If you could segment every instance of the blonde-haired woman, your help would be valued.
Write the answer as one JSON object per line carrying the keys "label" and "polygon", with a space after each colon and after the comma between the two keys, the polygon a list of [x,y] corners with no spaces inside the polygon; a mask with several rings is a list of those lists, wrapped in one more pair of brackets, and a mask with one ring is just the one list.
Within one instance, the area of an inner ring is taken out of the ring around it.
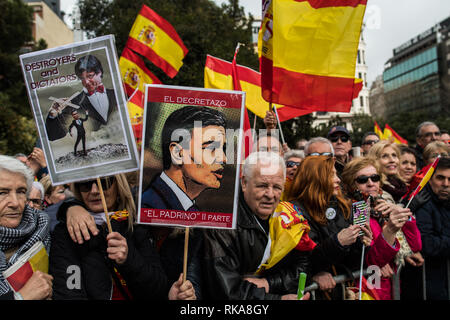
{"label": "blonde-haired woman", "polygon": [[380,165],[382,174],[386,176],[386,179],[382,189],[389,193],[392,197],[395,203],[399,202],[402,196],[407,192],[407,188],[406,184],[401,177],[399,173],[400,157],[400,150],[397,144],[384,140],[382,140],[373,145],[369,151],[368,156],[377,159]]}
{"label": "blonde-haired woman", "polygon": [[[366,261],[368,265],[378,265],[381,269],[382,276],[380,288],[377,288],[377,293],[382,300],[390,300],[392,288],[390,277],[404,258],[409,259],[407,258],[412,255],[405,252],[419,252],[422,246],[421,242],[420,233],[416,225],[415,219],[411,218],[411,211],[393,203],[386,202],[382,196],[387,194],[381,188],[383,184],[382,176],[382,172],[378,161],[371,157],[355,158],[345,166],[342,177],[347,193],[356,202],[371,196],[374,202],[374,207],[371,213],[370,220],[370,227],[373,234],[373,240],[366,256]],[[420,252],[417,260],[421,259]],[[417,256],[409,257],[411,260]],[[409,262],[414,264],[414,259]],[[403,237],[401,240],[397,237]]]}

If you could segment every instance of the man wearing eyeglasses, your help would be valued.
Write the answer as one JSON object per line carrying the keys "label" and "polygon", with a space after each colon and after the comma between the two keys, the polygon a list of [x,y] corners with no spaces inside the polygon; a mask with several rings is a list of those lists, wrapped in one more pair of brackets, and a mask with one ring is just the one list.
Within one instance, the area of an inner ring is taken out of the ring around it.
{"label": "man wearing eyeglasses", "polygon": [[371,147],[380,140],[379,136],[374,132],[366,132],[363,137],[362,140],[361,149],[363,152],[363,156],[366,156],[368,153]]}
{"label": "man wearing eyeglasses", "polygon": [[[49,111],[45,124],[49,140],[52,141],[66,137],[67,132],[67,128],[66,124],[70,121],[70,117],[76,106],[81,106],[78,110],[82,109],[89,113],[89,129],[93,131],[99,130],[103,125],[107,125],[110,118],[112,118],[112,113],[117,110],[117,104],[114,89],[105,88],[103,81],[103,68],[99,59],[93,55],[87,55],[80,58],[75,65],[75,73],[81,82],[84,89],[69,102],[72,104],[62,107],[55,101]],[[68,100],[65,97],[61,100]]]}
{"label": "man wearing eyeglasses", "polygon": [[351,159],[349,152],[352,148],[352,144],[350,138],[350,134],[348,130],[344,127],[340,126],[333,126],[330,130],[327,136],[331,143],[333,147],[336,160],[335,167],[339,177],[344,169],[346,163],[348,163]]}
{"label": "man wearing eyeglasses", "polygon": [[419,170],[423,168],[424,166],[423,153],[424,149],[428,144],[432,142],[440,139],[441,133],[438,127],[435,123],[428,121],[420,123],[416,130],[416,144],[415,149],[417,161],[417,169]]}

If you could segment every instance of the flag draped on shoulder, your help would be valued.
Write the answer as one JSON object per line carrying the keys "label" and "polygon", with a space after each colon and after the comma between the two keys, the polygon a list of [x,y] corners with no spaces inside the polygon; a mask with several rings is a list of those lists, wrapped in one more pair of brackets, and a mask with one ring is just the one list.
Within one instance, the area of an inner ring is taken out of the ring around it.
{"label": "flag draped on shoulder", "polygon": [[269,223],[270,240],[267,245],[266,251],[261,264],[256,273],[260,274],[265,270],[270,269],[286,256],[291,250],[308,251],[313,250],[316,245],[314,241],[310,239],[308,233],[310,229],[306,219],[303,216],[299,208],[290,202],[281,201],[273,214],[270,218]]}
{"label": "flag draped on shoulder", "polygon": [[[262,98],[261,93],[261,74],[253,69],[237,64],[236,63],[237,72],[239,76],[239,80],[242,91],[246,92],[246,108],[251,111],[260,118],[264,118],[269,108],[269,103]],[[207,55],[206,60],[204,74],[204,84],[205,88],[213,88],[227,90],[233,90],[233,84],[232,63],[222,59]],[[306,114],[311,113],[311,110],[301,109],[278,105],[277,106],[277,110],[280,120],[283,121]]]}
{"label": "flag draped on shoulder", "polygon": [[357,51],[363,18],[366,6],[367,0],[337,0],[333,1],[313,0],[266,0],[263,4],[263,19],[259,35],[259,43],[260,67],[262,75],[262,96],[267,101],[299,108],[306,108],[318,111],[350,112],[352,100],[357,97],[362,87],[362,81],[355,78],[355,72]]}
{"label": "flag draped on shoulder", "polygon": [[383,132],[384,139],[389,140],[398,144],[404,144],[408,145],[408,141],[407,140],[403,138],[397,133],[387,124],[385,124],[384,133]]}
{"label": "flag draped on shoulder", "polygon": [[188,52],[188,50],[183,43],[176,31],[169,22],[164,19],[151,9],[144,4],[131,29],[126,46],[127,47],[144,56],[165,72],[169,77],[173,78],[178,72],[183,63],[183,59]]}
{"label": "flag draped on shoulder", "polygon": [[[440,156],[438,156],[432,163],[425,167],[415,175],[411,183],[407,192],[402,198],[403,199],[407,198],[410,201],[423,189],[430,179],[434,172],[436,168],[440,158]],[[418,177],[421,178],[420,182],[416,179],[414,178]]]}

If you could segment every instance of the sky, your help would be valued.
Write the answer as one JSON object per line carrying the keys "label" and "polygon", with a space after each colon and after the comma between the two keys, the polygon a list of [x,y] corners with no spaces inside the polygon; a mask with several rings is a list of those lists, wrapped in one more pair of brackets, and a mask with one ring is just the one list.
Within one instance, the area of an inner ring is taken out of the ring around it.
{"label": "sky", "polygon": [[[367,79],[370,87],[371,83],[378,75],[382,74],[385,62],[393,56],[393,49],[401,45],[417,35],[425,31],[446,18],[450,16],[450,0],[368,0],[365,16],[366,27],[364,31],[364,38],[367,47],[366,56],[366,62],[368,66],[368,70]],[[255,17],[261,17],[261,0],[240,0],[240,5],[244,7],[247,13],[250,12]],[[74,4],[77,0],[61,0],[61,9],[67,13],[71,13]],[[228,1],[224,0],[215,0],[216,3],[220,4]]]}

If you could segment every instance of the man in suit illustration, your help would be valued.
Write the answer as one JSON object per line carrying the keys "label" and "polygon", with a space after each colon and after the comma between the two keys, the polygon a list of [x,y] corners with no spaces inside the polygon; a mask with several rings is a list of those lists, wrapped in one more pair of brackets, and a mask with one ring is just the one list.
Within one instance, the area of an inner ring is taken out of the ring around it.
{"label": "man in suit illustration", "polygon": [[142,208],[171,209],[186,211],[199,211],[194,200],[206,189],[216,189],[220,188],[226,157],[225,153],[226,143],[226,138],[225,134],[226,122],[224,115],[220,112],[212,108],[193,106],[186,106],[171,113],[164,125],[162,132],[163,172],[154,178],[149,187],[142,195]]}
{"label": "man in suit illustration", "polygon": [[88,118],[88,111],[86,111],[86,116],[84,119],[80,119],[80,117],[77,111],[76,110],[72,112],[72,116],[74,120],[72,122],[68,129],[70,135],[72,138],[72,134],[71,131],[72,127],[75,127],[77,131],[77,137],[74,148],[74,153],[75,157],[77,155],[76,151],[78,145],[80,141],[82,142],[83,152],[83,156],[87,156],[86,147],[86,133],[83,124]]}
{"label": "man in suit illustration", "polygon": [[117,104],[114,90],[105,88],[102,81],[103,75],[103,68],[99,59],[93,55],[87,55],[80,58],[75,65],[75,72],[83,85],[83,89],[80,93],[70,100],[70,104],[61,106],[61,104],[55,101],[49,111],[46,121],[47,134],[50,141],[52,141],[63,138],[67,133],[64,128],[67,128],[67,122],[70,121],[70,116],[77,106],[90,113],[89,128],[92,132],[100,129],[102,125],[107,125],[112,113],[117,110]]}

